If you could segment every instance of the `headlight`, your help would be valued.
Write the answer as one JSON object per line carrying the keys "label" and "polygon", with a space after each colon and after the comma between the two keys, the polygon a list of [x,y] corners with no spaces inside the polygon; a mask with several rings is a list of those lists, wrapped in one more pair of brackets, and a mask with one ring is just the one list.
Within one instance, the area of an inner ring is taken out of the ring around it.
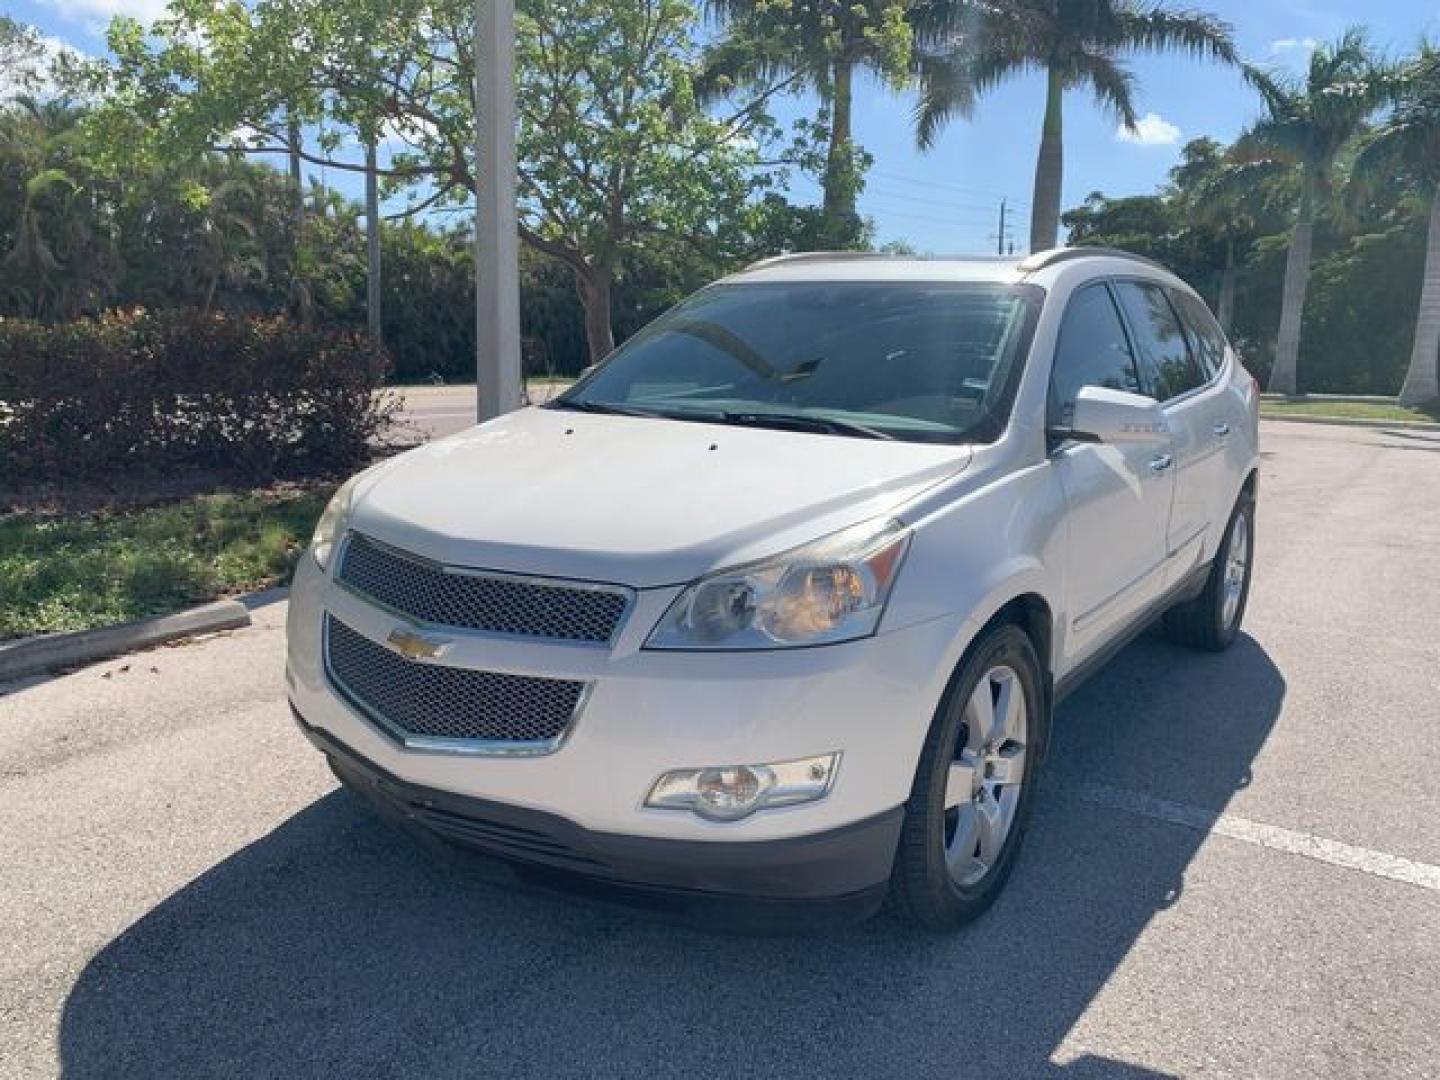
{"label": "headlight", "polygon": [[343,533],[354,489],[360,477],[356,476],[347,481],[337,490],[320,517],[313,533],[310,549],[311,553],[322,570],[327,569],[335,543]]}
{"label": "headlight", "polygon": [[741,819],[763,808],[793,805],[822,798],[833,786],[840,755],[834,753],[813,758],[768,764],[674,770],[659,777],[644,804],[653,808],[689,810],[709,820],[732,821]]}
{"label": "headlight", "polygon": [[755,650],[833,643],[867,636],[875,633],[911,535],[898,521],[866,522],[770,559],[715,574],[692,583],[671,606],[647,640],[646,649]]}

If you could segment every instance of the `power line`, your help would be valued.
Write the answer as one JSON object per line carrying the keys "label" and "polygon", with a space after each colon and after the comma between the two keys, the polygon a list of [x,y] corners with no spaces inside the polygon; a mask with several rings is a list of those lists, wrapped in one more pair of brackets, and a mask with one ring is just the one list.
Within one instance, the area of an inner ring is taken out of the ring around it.
{"label": "power line", "polygon": [[[979,197],[989,202],[1005,197],[1002,193],[965,187],[946,182],[919,178],[872,169],[868,174],[878,179],[936,189]],[[1029,208],[1029,204],[1022,201],[1012,201],[1011,206]]]}
{"label": "power line", "polygon": [[923,195],[912,192],[896,191],[884,188],[877,188],[867,184],[864,191],[865,196],[873,194],[880,197],[915,203],[953,208],[959,207],[982,209],[988,217],[995,200],[964,197],[959,198],[942,195]]}

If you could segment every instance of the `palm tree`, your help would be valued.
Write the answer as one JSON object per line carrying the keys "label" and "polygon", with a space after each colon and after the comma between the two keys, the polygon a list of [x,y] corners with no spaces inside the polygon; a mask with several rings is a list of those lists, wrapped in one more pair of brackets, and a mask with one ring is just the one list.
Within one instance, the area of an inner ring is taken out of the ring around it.
{"label": "palm tree", "polygon": [[1258,231],[1257,205],[1264,183],[1281,172],[1269,162],[1243,162],[1235,160],[1221,144],[1212,139],[1203,137],[1191,141],[1182,148],[1182,162],[1170,171],[1175,201],[1187,224],[1204,237],[1218,242],[1223,252],[1215,317],[1227,334],[1231,330],[1240,268],[1238,256],[1240,248],[1255,237]]}
{"label": "palm tree", "polygon": [[1319,203],[1329,193],[1337,159],[1363,129],[1370,116],[1394,94],[1394,74],[1373,55],[1363,28],[1350,28],[1335,43],[1315,49],[1303,80],[1247,68],[1249,77],[1265,99],[1266,114],[1237,141],[1236,152],[1243,160],[1275,162],[1298,172],[1300,190],[1293,234],[1287,258],[1277,350],[1267,389],[1288,395],[1296,393],[1299,346],[1312,257],[1314,222]]}
{"label": "palm tree", "polygon": [[1428,43],[1400,74],[1400,91],[1395,109],[1364,146],[1357,161],[1357,173],[1361,178],[1398,175],[1412,178],[1429,203],[1428,244],[1412,354],[1399,399],[1402,405],[1426,404],[1440,398],[1440,47]]}
{"label": "palm tree", "polygon": [[712,95],[730,83],[776,89],[817,91],[828,106],[827,155],[822,178],[823,204],[829,234],[842,240],[859,238],[859,220],[856,210],[862,164],[852,133],[854,80],[857,69],[870,69],[898,85],[904,78],[910,62],[910,29],[903,17],[913,0],[707,0],[707,14],[726,29],[726,35],[710,48],[701,90]]}
{"label": "palm tree", "polygon": [[1121,60],[1128,53],[1176,51],[1229,63],[1238,63],[1230,26],[1211,15],[1132,0],[930,0],[916,8],[917,71],[922,91],[916,111],[917,142],[928,148],[946,121],[955,115],[969,115],[977,98],[1012,76],[1038,70],[1046,75],[1047,94],[1032,202],[1030,249],[1041,250],[1057,246],[1063,174],[1063,94],[1066,89],[1089,87],[1100,106],[1113,112],[1130,131],[1135,129],[1134,79]]}
{"label": "palm tree", "polygon": [[36,318],[70,318],[93,307],[111,284],[112,265],[97,227],[100,219],[93,185],[81,166],[77,149],[81,110],[65,98],[40,99],[22,94],[0,111],[0,145],[11,153],[20,173],[19,200],[8,249],[0,252],[0,290],[6,307]]}

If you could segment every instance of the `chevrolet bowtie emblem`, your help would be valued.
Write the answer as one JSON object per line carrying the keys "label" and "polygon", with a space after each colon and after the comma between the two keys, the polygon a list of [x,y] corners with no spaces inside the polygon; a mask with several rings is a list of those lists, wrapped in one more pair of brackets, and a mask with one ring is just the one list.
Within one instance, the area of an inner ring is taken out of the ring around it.
{"label": "chevrolet bowtie emblem", "polygon": [[421,634],[398,626],[389,633],[387,641],[395,650],[410,660],[426,660],[436,658],[443,650],[447,643],[443,640],[427,637]]}

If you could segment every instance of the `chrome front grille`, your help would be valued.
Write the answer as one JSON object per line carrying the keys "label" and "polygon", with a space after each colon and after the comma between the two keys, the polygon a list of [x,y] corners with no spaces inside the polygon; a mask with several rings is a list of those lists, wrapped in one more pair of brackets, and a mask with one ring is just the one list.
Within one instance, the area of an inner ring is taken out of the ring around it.
{"label": "chrome front grille", "polygon": [[580,584],[444,566],[386,545],[360,533],[348,535],[337,577],[343,585],[395,612],[418,622],[494,633],[598,644],[608,643],[618,629],[633,594],[618,586]]}
{"label": "chrome front grille", "polygon": [[409,660],[368,638],[327,613],[325,621],[326,671],[337,690],[376,724],[410,748],[501,753],[544,754],[559,745],[579,709],[587,687],[585,682],[480,671]]}

